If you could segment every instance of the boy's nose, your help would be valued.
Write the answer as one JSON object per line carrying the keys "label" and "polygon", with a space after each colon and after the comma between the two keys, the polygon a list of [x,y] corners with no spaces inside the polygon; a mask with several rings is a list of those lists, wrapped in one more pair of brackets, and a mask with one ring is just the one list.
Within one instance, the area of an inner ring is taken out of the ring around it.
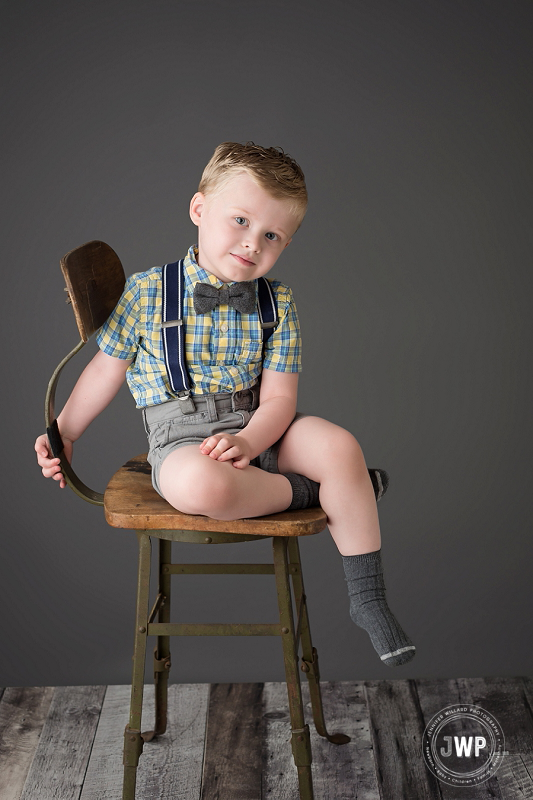
{"label": "boy's nose", "polygon": [[249,235],[244,238],[243,242],[243,246],[248,249],[256,253],[260,253],[260,244],[259,237],[251,236],[253,235]]}

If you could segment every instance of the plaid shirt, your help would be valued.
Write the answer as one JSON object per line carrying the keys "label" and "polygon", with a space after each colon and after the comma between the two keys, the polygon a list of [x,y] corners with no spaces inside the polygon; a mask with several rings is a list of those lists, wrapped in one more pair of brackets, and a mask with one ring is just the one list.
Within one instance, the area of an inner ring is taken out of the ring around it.
{"label": "plaid shirt", "polygon": [[[262,331],[257,310],[249,314],[241,314],[227,305],[216,307],[210,314],[196,315],[193,305],[193,290],[196,282],[204,282],[220,288],[224,283],[196,263],[197,249],[191,246],[184,261],[185,287],[184,298],[186,362],[193,394],[232,392],[249,387],[256,382],[263,368],[284,372],[299,372],[301,368],[301,344],[298,317],[290,288],[275,280],[270,281],[277,301],[279,324],[266,344],[263,358]],[[176,398],[169,383],[164,357],[162,330],[162,267],[155,267],[147,271],[130,276],[115,310],[97,334],[97,344],[109,356],[133,360],[126,373],[127,382],[139,408],[162,403]]]}

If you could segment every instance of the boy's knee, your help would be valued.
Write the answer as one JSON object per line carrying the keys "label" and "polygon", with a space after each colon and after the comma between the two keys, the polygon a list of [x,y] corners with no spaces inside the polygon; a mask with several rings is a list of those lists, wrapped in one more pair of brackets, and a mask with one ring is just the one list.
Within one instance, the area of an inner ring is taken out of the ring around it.
{"label": "boy's knee", "polygon": [[335,426],[327,438],[326,458],[331,464],[348,461],[354,463],[360,468],[362,475],[366,475],[366,466],[363,451],[356,438],[348,431],[339,426]]}
{"label": "boy's knee", "polygon": [[335,425],[332,430],[328,432],[327,440],[328,450],[331,454],[337,454],[342,453],[348,455],[359,457],[363,456],[361,448],[356,438],[347,430],[339,426]]}
{"label": "boy's knee", "polygon": [[168,474],[162,482],[163,491],[168,500],[184,513],[209,516],[215,519],[232,519],[231,509],[235,502],[234,476],[230,472],[231,466],[221,462],[215,462],[206,457],[188,465],[173,478],[169,487]]}
{"label": "boy's knee", "polygon": [[219,470],[217,474],[211,474],[206,478],[202,487],[196,487],[195,492],[195,500],[197,509],[194,513],[208,516],[214,519],[222,520],[235,518],[233,511],[236,499],[235,484],[228,467],[227,469]]}

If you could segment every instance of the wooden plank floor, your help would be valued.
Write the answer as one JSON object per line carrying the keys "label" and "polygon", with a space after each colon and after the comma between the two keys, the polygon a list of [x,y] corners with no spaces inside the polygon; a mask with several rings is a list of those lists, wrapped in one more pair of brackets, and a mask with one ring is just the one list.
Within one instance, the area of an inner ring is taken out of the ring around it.
{"label": "wooden plank floor", "polygon": [[[533,800],[533,682],[530,678],[509,678],[433,679],[322,683],[323,700],[329,732],[345,732],[351,737],[351,743],[336,747],[318,736],[313,726],[307,686],[303,684],[307,720],[311,727],[315,800]],[[139,768],[137,799],[147,800],[299,800],[290,744],[290,728],[285,683],[257,684],[173,684],[169,691],[169,730],[165,736],[145,745]],[[0,800],[121,800],[122,742],[128,715],[129,686],[77,686],[73,687],[8,688],[0,692]],[[481,785],[467,789],[450,787],[434,778],[426,767],[421,752],[424,727],[434,714],[445,707],[456,703],[477,705],[494,715],[504,730],[506,755],[496,775]],[[153,690],[147,686],[143,727],[150,727],[153,715]]]}

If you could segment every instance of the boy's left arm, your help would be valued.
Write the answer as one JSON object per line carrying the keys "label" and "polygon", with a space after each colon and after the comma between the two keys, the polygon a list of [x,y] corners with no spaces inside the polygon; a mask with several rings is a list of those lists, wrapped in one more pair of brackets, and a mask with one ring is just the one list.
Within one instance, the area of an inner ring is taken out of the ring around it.
{"label": "boy's left arm", "polygon": [[294,418],[296,411],[298,379],[299,372],[280,372],[263,368],[262,374],[259,406],[243,431],[236,434],[217,434],[207,438],[200,446],[201,452],[220,461],[233,460],[233,466],[240,468],[247,467],[250,461],[278,440],[287,429]]}

